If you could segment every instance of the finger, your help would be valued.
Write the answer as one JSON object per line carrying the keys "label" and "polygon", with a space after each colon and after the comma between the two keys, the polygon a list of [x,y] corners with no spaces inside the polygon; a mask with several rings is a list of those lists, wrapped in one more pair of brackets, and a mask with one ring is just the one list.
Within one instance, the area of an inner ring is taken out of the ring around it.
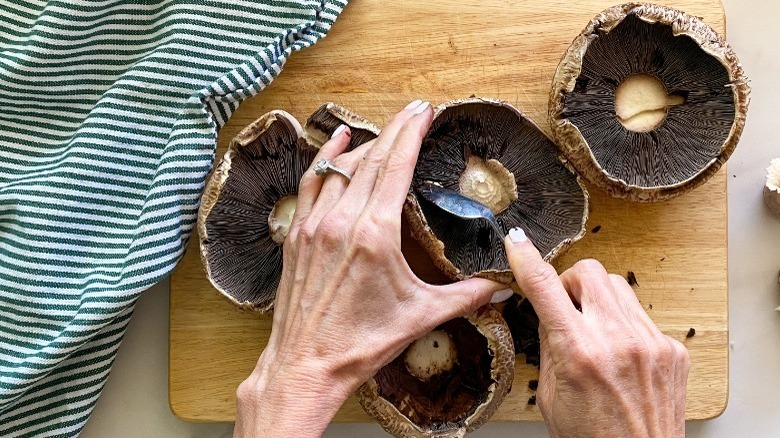
{"label": "finger", "polygon": [[560,275],[561,283],[575,301],[580,304],[583,312],[593,311],[603,313],[612,313],[609,309],[615,309],[619,304],[611,279],[602,264],[595,260],[587,259],[580,261]]}
{"label": "finger", "polygon": [[618,298],[625,313],[629,315],[631,319],[639,322],[645,329],[651,333],[660,334],[660,331],[640,303],[633,289],[628,283],[624,277],[614,274],[609,274],[609,277]]}
{"label": "finger", "polygon": [[433,117],[433,112],[428,104],[427,106],[418,108],[423,110],[406,122],[396,137],[394,144],[388,151],[378,172],[374,190],[368,202],[368,208],[380,207],[386,213],[400,218],[401,212],[407,196],[414,172],[422,142],[431,124]]}
{"label": "finger", "polygon": [[424,284],[422,288],[427,292],[427,297],[433,305],[419,306],[427,315],[425,319],[430,327],[429,330],[441,324],[454,318],[467,315],[491,301],[494,293],[505,290],[507,285],[489,280],[478,278],[473,278],[446,285],[434,285]]}
{"label": "finger", "polygon": [[685,412],[687,388],[687,383],[690,366],[690,357],[687,349],[682,343],[672,338],[668,338],[674,348],[675,354],[675,369],[674,382],[675,424],[677,427],[677,434],[674,436],[684,436]]}
{"label": "finger", "polygon": [[551,351],[549,344],[549,337],[544,327],[545,326],[539,325],[540,349],[540,366],[539,379],[537,391],[537,403],[546,422],[552,420],[550,410],[553,399],[556,386],[556,379]]}
{"label": "finger", "polygon": [[323,158],[331,160],[343,152],[348,147],[351,136],[351,131],[347,125],[342,125],[333,132],[333,137],[322,146],[309,167],[303,175],[299,184],[298,195],[295,211],[292,224],[300,224],[308,215],[314,205],[323,185],[323,178],[315,174],[313,170],[313,165]]}
{"label": "finger", "polygon": [[385,159],[387,153],[393,145],[397,136],[407,121],[413,117],[417,111],[425,110],[431,105],[427,102],[423,103],[419,100],[411,103],[403,110],[394,116],[391,120],[382,130],[380,134],[375,140],[374,145],[359,166],[348,189],[345,194],[344,198],[349,200],[351,205],[355,205],[361,208],[366,204],[373,191],[379,170]]}
{"label": "finger", "polygon": [[540,324],[545,325],[548,332],[552,330],[564,330],[571,329],[580,319],[581,315],[576,309],[566,290],[563,286],[554,268],[543,260],[539,252],[520,228],[513,228],[505,239],[505,244],[508,260],[520,289],[531,302],[540,320]]}
{"label": "finger", "polygon": [[[323,185],[314,205],[308,214],[306,221],[317,225],[325,215],[332,210],[351,183],[348,179],[341,175],[334,174],[330,174],[325,176]],[[371,143],[364,143],[350,152],[339,155],[333,159],[333,165],[342,169],[349,175],[353,176],[364,154],[372,147]],[[356,215],[360,213],[351,206],[344,211],[351,211]]]}

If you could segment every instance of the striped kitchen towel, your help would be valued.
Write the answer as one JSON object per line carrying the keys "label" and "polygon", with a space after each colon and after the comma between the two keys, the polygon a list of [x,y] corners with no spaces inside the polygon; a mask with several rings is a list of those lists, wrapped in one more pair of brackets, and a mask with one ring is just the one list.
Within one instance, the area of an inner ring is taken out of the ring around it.
{"label": "striped kitchen towel", "polygon": [[181,258],[196,217],[200,193],[213,162],[217,132],[243,100],[260,92],[279,74],[288,56],[324,37],[348,0],[0,0],[0,436],[76,436],[86,421],[104,384],[139,293],[168,275]]}

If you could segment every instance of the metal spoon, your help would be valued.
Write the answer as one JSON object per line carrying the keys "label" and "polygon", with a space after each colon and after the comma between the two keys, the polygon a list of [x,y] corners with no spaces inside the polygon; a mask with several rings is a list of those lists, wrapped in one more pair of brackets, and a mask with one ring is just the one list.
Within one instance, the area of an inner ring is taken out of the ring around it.
{"label": "metal spoon", "polygon": [[505,234],[501,228],[495,216],[489,208],[478,202],[472,199],[467,197],[456,191],[442,187],[432,182],[426,181],[420,186],[416,190],[419,195],[442,210],[458,217],[469,220],[487,220],[496,232],[499,237]]}

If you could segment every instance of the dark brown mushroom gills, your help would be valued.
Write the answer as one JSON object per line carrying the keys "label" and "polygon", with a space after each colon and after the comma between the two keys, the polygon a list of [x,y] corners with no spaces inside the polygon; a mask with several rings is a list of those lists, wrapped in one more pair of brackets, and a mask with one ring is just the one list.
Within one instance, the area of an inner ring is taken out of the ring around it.
{"label": "dark brown mushroom gills", "polygon": [[286,234],[280,226],[272,236],[272,212],[280,200],[284,200],[285,218],[295,209],[289,203],[297,193],[300,179],[318,151],[301,140],[294,126],[282,117],[278,117],[268,127],[266,131],[246,144],[233,146],[228,176],[216,202],[204,222],[208,237],[202,243],[206,255],[212,281],[216,283],[238,303],[248,303],[252,308],[267,309],[272,305],[279,282],[282,265],[282,234]]}
{"label": "dark brown mushroom gills", "polygon": [[[579,129],[598,163],[606,173],[632,186],[649,187],[671,185],[693,177],[720,155],[723,144],[729,137],[735,118],[735,102],[728,69],[716,59],[701,49],[693,39],[685,35],[675,35],[670,25],[646,22],[633,13],[608,32],[596,31],[583,59],[581,72],[572,91],[565,94],[564,116]],[[616,116],[615,97],[618,88],[628,77],[639,74],[659,78],[669,96],[676,96],[675,104],[667,107],[662,123],[646,132],[628,129]]]}
{"label": "dark brown mushroom gills", "polygon": [[427,380],[423,380],[411,373],[407,366],[405,353],[401,355],[378,372],[374,377],[377,383],[379,395],[388,401],[402,414],[422,429],[433,429],[446,428],[453,424],[461,424],[479,407],[493,382],[491,375],[491,365],[493,358],[488,347],[487,339],[466,318],[457,318],[439,326],[436,330],[448,334],[457,350],[456,360],[451,362],[452,367],[430,376]]}
{"label": "dark brown mushroom gills", "polygon": [[330,139],[335,130],[344,124],[349,125],[351,134],[350,142],[346,150],[350,151],[362,144],[372,140],[378,136],[380,129],[375,125],[363,117],[356,114],[345,108],[333,103],[326,103],[317,109],[308,119],[305,128],[310,142],[319,147]]}
{"label": "dark brown mushroom gills", "polygon": [[[581,236],[587,201],[586,196],[575,175],[559,161],[557,147],[539,128],[518,111],[502,103],[479,99],[449,106],[436,116],[422,146],[416,167],[412,187],[420,187],[426,182],[433,182],[445,188],[458,191],[490,207],[504,232],[500,235],[483,221],[466,220],[446,213],[421,197],[416,198],[433,234],[444,243],[444,256],[466,277],[489,270],[508,271],[509,267],[503,244],[504,235],[513,227],[521,227],[544,256],[548,256],[564,242],[573,240]],[[492,203],[491,196],[481,196],[479,191],[488,185],[492,186],[485,193],[498,193],[499,202]],[[480,178],[470,178],[468,174],[480,174]],[[490,179],[489,184],[479,180],[483,177]],[[464,185],[464,176],[473,182]],[[464,192],[469,185],[477,189]]]}

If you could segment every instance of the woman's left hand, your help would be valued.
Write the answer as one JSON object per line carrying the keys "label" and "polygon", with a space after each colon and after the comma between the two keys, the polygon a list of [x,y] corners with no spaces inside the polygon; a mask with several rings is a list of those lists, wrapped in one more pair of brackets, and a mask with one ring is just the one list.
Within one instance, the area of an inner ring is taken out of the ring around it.
{"label": "woman's left hand", "polygon": [[481,279],[472,279],[444,286],[426,284],[412,272],[401,253],[401,216],[422,140],[431,123],[433,114],[428,103],[414,102],[391,119],[378,138],[348,153],[341,154],[349,142],[350,129],[344,129],[322,147],[316,159],[328,158],[337,166],[354,175],[351,182],[339,174],[330,174],[324,179],[308,170],[301,181],[293,224],[284,244],[284,268],[275,303],[273,327],[269,342],[252,373],[238,388],[236,436],[319,436],[348,396],[413,341],[446,321],[469,313],[490,301],[492,293],[507,286]]}

